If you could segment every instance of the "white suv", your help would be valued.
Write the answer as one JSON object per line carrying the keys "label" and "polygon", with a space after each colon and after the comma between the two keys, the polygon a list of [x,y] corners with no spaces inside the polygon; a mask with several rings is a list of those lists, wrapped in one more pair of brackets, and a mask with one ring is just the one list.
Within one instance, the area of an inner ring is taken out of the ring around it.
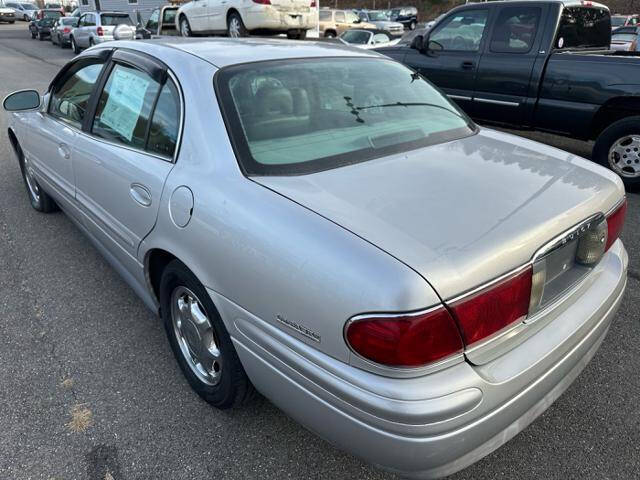
{"label": "white suv", "polygon": [[226,34],[231,37],[239,37],[246,36],[251,33],[260,34],[286,33],[289,38],[305,39],[307,30],[317,27],[317,14],[315,6],[315,0],[193,0],[180,7],[176,16],[176,25],[182,36],[191,36],[195,34]]}

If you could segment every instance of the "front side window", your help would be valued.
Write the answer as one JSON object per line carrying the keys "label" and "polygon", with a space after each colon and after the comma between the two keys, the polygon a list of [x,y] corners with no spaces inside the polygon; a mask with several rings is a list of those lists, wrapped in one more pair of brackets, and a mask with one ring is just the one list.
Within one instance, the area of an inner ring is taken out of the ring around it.
{"label": "front side window", "polygon": [[453,15],[443,21],[429,38],[429,41],[433,41],[440,45],[444,51],[461,51],[474,52],[479,50],[480,45],[487,21],[488,10],[467,10]]}
{"label": "front side window", "polygon": [[335,22],[338,23],[345,23],[345,16],[344,12],[335,12]]}
{"label": "front side window", "polygon": [[319,21],[326,22],[332,21],[331,20],[331,12],[329,11],[320,11],[319,14]]}
{"label": "front side window", "polygon": [[611,30],[611,18],[607,8],[585,7],[565,7],[562,12],[561,18],[554,46],[559,49],[584,48],[609,48]]}
{"label": "front side window", "polygon": [[88,65],[85,63],[72,67],[60,80],[54,87],[51,93],[51,98],[49,106],[49,113],[54,116],[78,128],[81,128],[88,106],[93,89],[103,67],[103,63],[93,63]]}
{"label": "front side window", "polygon": [[112,70],[102,92],[97,106],[92,128],[92,131],[96,136],[128,146],[141,149],[145,148],[147,129],[153,105],[161,86],[151,78],[148,74],[128,66],[116,64]]}
{"label": "front side window", "polygon": [[475,126],[460,110],[432,85],[401,64],[385,59],[356,58],[352,59],[310,59],[262,62],[224,68],[216,74],[217,95],[222,104],[228,128],[243,170],[250,175],[283,175],[313,172],[364,161],[468,136],[476,131]]}
{"label": "front side window", "polygon": [[352,11],[346,11],[345,13],[346,19],[346,23],[352,24],[355,23],[359,22],[360,20],[357,14],[356,14]]}
{"label": "front side window", "polygon": [[159,17],[159,9],[155,9],[150,16],[146,26],[148,30],[149,29],[153,29],[153,30],[157,29],[158,25]]}
{"label": "front side window", "polygon": [[531,50],[536,34],[541,13],[540,7],[507,7],[502,9],[494,27],[490,45],[490,51],[498,53],[527,53]]}
{"label": "front side window", "polygon": [[171,27],[175,28],[175,22],[177,11],[177,9],[165,9],[163,15],[163,28],[171,28]]}

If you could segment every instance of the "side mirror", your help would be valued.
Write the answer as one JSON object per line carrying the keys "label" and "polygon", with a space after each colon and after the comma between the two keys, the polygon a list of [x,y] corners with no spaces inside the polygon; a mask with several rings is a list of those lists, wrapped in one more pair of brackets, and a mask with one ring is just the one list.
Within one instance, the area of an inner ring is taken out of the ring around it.
{"label": "side mirror", "polygon": [[418,51],[422,51],[423,47],[424,39],[423,35],[416,35],[411,42],[410,47],[410,48],[418,50]]}
{"label": "side mirror", "polygon": [[11,112],[16,111],[24,111],[38,109],[40,105],[41,99],[39,93],[34,90],[25,90],[11,93],[4,99],[3,104],[4,109]]}

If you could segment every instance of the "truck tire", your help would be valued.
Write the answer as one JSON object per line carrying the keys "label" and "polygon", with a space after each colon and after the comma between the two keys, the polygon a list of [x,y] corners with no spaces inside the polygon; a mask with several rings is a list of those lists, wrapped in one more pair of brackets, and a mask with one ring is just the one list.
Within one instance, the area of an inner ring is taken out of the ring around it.
{"label": "truck tire", "polygon": [[416,21],[411,21],[411,23],[409,25],[409,30],[415,30],[416,26]]}
{"label": "truck tire", "polygon": [[331,30],[327,30],[326,32],[325,30],[324,37],[327,38],[335,38],[336,36],[336,32]]}
{"label": "truck tire", "polygon": [[640,116],[632,116],[615,122],[605,129],[598,137],[594,146],[592,157],[594,161],[618,174],[622,179],[626,187],[640,186]]}

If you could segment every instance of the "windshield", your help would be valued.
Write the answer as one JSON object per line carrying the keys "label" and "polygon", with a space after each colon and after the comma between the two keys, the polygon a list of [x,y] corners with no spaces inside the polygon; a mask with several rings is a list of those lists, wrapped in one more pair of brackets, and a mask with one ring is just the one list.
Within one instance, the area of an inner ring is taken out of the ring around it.
{"label": "windshield", "polygon": [[611,24],[613,27],[622,26],[625,24],[626,18],[627,17],[619,16],[614,16],[612,17],[611,18]]}
{"label": "windshield", "polygon": [[116,26],[122,24],[129,25],[133,25],[133,24],[129,16],[125,14],[101,14],[101,24],[104,26]]}
{"label": "windshield", "polygon": [[43,18],[58,18],[62,16],[61,12],[59,11],[43,11]]}
{"label": "windshield", "polygon": [[468,136],[476,131],[474,123],[440,92],[421,77],[399,63],[383,58],[321,58],[260,62],[223,68],[216,76],[216,88],[238,159],[244,171],[250,175],[285,175],[309,173],[382,157]]}
{"label": "windshield", "polygon": [[370,20],[371,21],[387,21],[388,19],[387,15],[383,12],[379,11],[372,11],[367,13]]}
{"label": "windshield", "polygon": [[358,15],[351,11],[345,11],[346,21],[346,23],[355,23],[359,21],[360,21],[360,19]]}
{"label": "windshield", "polygon": [[24,4],[19,4],[21,5],[23,9],[28,10],[34,10],[37,8],[34,5],[26,3],[22,3]]}
{"label": "windshield", "polygon": [[370,38],[371,33],[361,30],[347,30],[339,37],[346,42],[352,44],[358,44],[362,45],[367,44]]}

